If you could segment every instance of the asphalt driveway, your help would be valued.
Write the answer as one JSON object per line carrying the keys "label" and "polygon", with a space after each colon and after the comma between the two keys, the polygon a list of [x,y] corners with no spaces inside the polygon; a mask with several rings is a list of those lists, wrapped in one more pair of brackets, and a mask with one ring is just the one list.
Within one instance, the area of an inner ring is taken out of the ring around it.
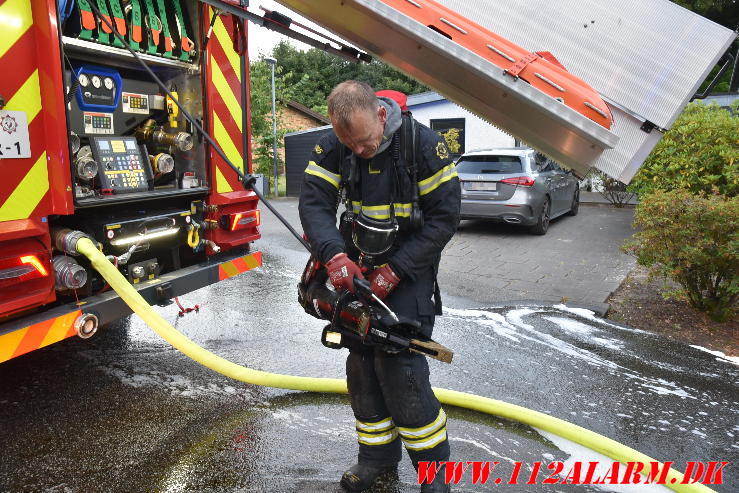
{"label": "asphalt driveway", "polygon": [[543,236],[530,235],[524,228],[481,221],[462,221],[457,233],[447,247],[441,264],[439,281],[443,291],[453,295],[472,299],[484,304],[504,304],[526,300],[549,302],[565,302],[569,305],[584,305],[604,314],[606,298],[618,287],[635,264],[635,260],[620,251],[620,247],[632,234],[633,208],[616,209],[609,205],[582,204],[576,217],[563,216],[553,221],[547,234]]}

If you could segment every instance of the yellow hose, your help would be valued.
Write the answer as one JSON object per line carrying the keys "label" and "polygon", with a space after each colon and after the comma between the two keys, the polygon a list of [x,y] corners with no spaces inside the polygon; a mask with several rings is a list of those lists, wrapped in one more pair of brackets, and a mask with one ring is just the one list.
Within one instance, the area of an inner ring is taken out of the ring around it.
{"label": "yellow hose", "polygon": [[[88,238],[81,238],[76,245],[77,251],[89,259],[94,267],[125,302],[160,336],[181,352],[201,364],[228,377],[250,384],[294,390],[317,392],[347,393],[346,380],[340,379],[303,377],[276,374],[250,369],[222,358],[199,346],[175,329],[148,304]],[[433,388],[440,402],[517,421],[557,435],[622,463],[640,462],[645,465],[643,475],[648,473],[652,462],[658,463],[660,472],[664,466],[654,459],[620,443],[574,424],[533,410],[501,401],[452,390]],[[701,484],[681,484],[684,475],[671,467],[666,477],[666,487],[679,492],[710,492],[715,491]]]}

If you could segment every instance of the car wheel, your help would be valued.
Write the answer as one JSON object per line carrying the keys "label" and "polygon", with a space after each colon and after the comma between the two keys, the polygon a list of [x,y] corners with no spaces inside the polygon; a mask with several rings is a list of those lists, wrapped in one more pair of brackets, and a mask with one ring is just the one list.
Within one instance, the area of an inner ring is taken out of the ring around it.
{"label": "car wheel", "polygon": [[570,210],[568,211],[567,215],[571,216],[575,216],[578,214],[579,210],[579,190],[576,190],[573,199]]}
{"label": "car wheel", "polygon": [[551,206],[550,198],[546,196],[543,204],[536,224],[530,228],[530,233],[537,235],[545,235],[548,229],[550,220]]}

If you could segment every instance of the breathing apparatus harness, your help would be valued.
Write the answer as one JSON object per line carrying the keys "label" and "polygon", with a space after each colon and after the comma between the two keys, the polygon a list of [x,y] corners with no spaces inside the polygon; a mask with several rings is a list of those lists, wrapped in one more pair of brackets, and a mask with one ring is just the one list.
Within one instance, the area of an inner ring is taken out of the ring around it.
{"label": "breathing apparatus harness", "polygon": [[392,186],[390,198],[388,219],[376,219],[367,215],[360,209],[358,214],[354,212],[352,199],[358,196],[361,179],[361,172],[355,154],[346,158],[346,146],[340,145],[339,156],[341,175],[336,207],[343,201],[346,209],[342,214],[340,221],[340,230],[346,241],[350,237],[359,254],[359,263],[361,267],[374,268],[376,258],[390,250],[394,244],[400,228],[395,212],[395,202],[397,197],[401,196],[401,152],[405,164],[404,168],[412,184],[411,201],[411,209],[408,219],[408,232],[417,232],[423,227],[423,215],[419,205],[418,174],[416,159],[418,152],[419,132],[410,112],[403,112],[401,125],[392,138]]}
{"label": "breathing apparatus harness", "polygon": [[[353,347],[358,344],[376,346],[385,352],[396,353],[405,350],[416,352],[446,362],[451,362],[453,355],[451,350],[422,335],[419,322],[396,314],[375,296],[366,280],[354,279],[355,293],[345,290],[337,291],[326,285],[327,273],[317,258],[312,256],[306,265],[298,287],[298,300],[308,314],[330,322],[323,330],[321,340],[324,346],[334,349]],[[346,148],[341,144],[339,151],[341,178],[336,207],[343,201],[346,209],[342,214],[339,228],[349,249],[353,245],[358,250],[359,266],[375,269],[377,259],[392,248],[400,228],[395,212],[395,199],[400,196],[401,184],[400,168],[404,167],[412,184],[411,205],[407,232],[419,231],[423,225],[423,216],[419,204],[419,198],[416,158],[419,139],[418,128],[409,112],[403,112],[401,126],[392,137],[392,184],[388,219],[375,219],[360,211],[355,214],[352,202],[360,188],[361,172],[355,156],[346,157]],[[406,165],[401,166],[401,155]]]}

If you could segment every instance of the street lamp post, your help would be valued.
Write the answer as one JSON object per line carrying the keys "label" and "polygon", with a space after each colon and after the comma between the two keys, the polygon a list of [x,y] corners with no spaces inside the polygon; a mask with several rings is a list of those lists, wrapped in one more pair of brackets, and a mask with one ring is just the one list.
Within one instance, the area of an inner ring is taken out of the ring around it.
{"label": "street lamp post", "polygon": [[274,183],[274,196],[278,197],[279,192],[278,183],[278,170],[277,147],[276,115],[276,105],[275,82],[275,71],[276,59],[274,58],[268,57],[264,60],[271,65],[271,80],[272,102],[273,137],[273,161]]}

